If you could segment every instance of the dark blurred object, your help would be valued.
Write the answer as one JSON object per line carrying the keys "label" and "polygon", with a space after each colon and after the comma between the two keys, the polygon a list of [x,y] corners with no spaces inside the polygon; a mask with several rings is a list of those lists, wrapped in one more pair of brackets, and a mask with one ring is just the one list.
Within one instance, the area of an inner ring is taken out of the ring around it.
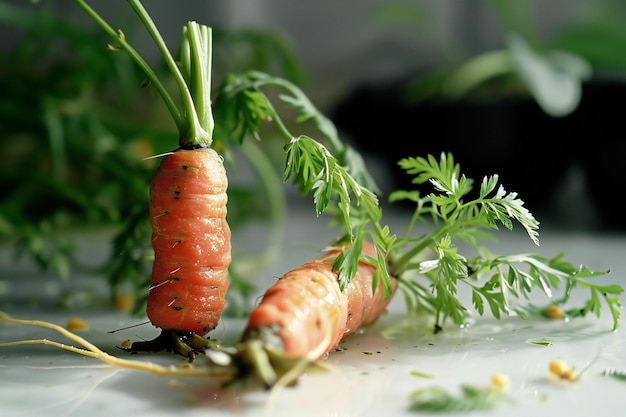
{"label": "dark blurred object", "polygon": [[622,81],[608,81],[591,83],[585,87],[580,108],[570,118],[572,132],[567,144],[571,148],[575,159],[583,167],[586,174],[588,192],[594,203],[600,217],[601,226],[609,230],[622,231],[626,230],[626,216],[623,215],[623,211],[616,208],[621,200],[621,187],[626,181],[626,171],[623,167],[626,150],[626,139],[623,135],[623,123],[626,113],[622,102],[626,96],[626,82]]}
{"label": "dark blurred object", "polygon": [[[585,173],[588,193],[593,201],[598,218],[598,227],[609,230],[626,230],[626,218],[616,213],[613,200],[618,198],[614,186],[626,182],[626,172],[619,167],[626,143],[618,134],[624,111],[619,101],[626,91],[626,83],[612,79],[593,79],[583,85],[582,101],[576,110],[566,116],[557,118],[548,115],[528,96],[516,95],[490,100],[463,100],[455,101],[432,99],[410,104],[403,98],[406,83],[402,81],[381,85],[366,85],[358,88],[337,105],[331,116],[340,131],[348,135],[365,152],[379,156],[388,168],[393,188],[414,189],[409,177],[397,165],[397,161],[405,157],[452,152],[464,173],[478,182],[486,175],[499,174],[501,183],[510,191],[517,191],[530,210],[536,214],[547,214],[572,164],[578,164]],[[575,200],[570,210],[577,209]]]}

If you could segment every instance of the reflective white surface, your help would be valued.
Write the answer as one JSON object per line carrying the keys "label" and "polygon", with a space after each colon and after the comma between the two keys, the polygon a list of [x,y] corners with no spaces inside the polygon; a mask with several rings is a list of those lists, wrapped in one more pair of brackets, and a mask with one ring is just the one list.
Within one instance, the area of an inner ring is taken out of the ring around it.
{"label": "reflective white surface", "polygon": [[[32,345],[0,348],[0,416],[189,416],[413,416],[419,414],[409,410],[411,392],[434,385],[456,394],[463,384],[487,388],[493,374],[504,373],[510,377],[509,397],[512,401],[493,412],[501,416],[556,415],[563,416],[620,416],[626,404],[626,382],[603,375],[605,368],[626,371],[625,337],[623,329],[612,333],[609,311],[605,309],[600,320],[593,317],[568,321],[525,320],[510,318],[498,321],[488,317],[475,317],[472,324],[464,328],[449,327],[435,336],[424,319],[406,314],[401,297],[396,297],[387,313],[372,327],[345,340],[340,351],[332,353],[325,361],[334,371],[303,375],[296,387],[287,388],[272,395],[268,392],[241,393],[220,389],[212,379],[159,377],[145,372],[113,368],[98,361],[50,346]],[[626,236],[542,233],[542,247],[533,247],[522,233],[502,234],[497,251],[505,254],[533,252],[552,257],[563,250],[567,259],[597,270],[612,269],[605,281],[626,284]],[[90,323],[90,330],[80,334],[104,350],[121,357],[130,356],[116,348],[124,339],[154,338],[157,330],[148,324],[111,334],[106,332],[146,321],[99,309],[84,309],[77,313],[30,306],[11,298],[9,292],[2,295],[0,309],[16,317],[48,320],[63,325],[71,317],[78,316]],[[264,276],[271,278],[302,261],[315,255],[332,234],[322,228],[311,227],[303,238],[301,218],[291,218],[283,256]],[[47,329],[0,323],[0,342],[43,337],[65,342],[62,337]],[[548,380],[548,363],[559,357],[579,371],[589,366],[578,382],[558,386]],[[238,319],[227,319],[211,335],[228,343],[235,342],[244,323]],[[134,355],[132,359],[169,363],[185,362],[182,358],[163,353]],[[37,283],[40,278],[15,266],[16,273]],[[3,274],[9,269],[8,258],[3,256]],[[10,287],[14,281],[3,275],[2,281]],[[482,410],[469,415],[486,415]],[[545,346],[532,341],[548,341]]]}

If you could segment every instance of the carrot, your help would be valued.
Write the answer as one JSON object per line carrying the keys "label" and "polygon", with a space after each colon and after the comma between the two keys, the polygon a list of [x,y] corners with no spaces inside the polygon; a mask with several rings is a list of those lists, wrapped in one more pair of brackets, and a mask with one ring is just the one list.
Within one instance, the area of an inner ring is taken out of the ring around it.
{"label": "carrot", "polygon": [[152,227],[152,245],[155,255],[147,304],[147,314],[152,324],[162,329],[161,334],[153,340],[136,342],[124,350],[133,352],[171,350],[193,359],[196,353],[204,351],[209,341],[203,336],[216,327],[225,305],[225,297],[228,287],[228,270],[231,260],[230,230],[226,221],[227,179],[222,159],[211,147],[213,143],[214,122],[211,105],[212,29],[190,20],[183,29],[179,59],[175,60],[154,23],[140,1],[136,0],[130,2],[160,51],[180,93],[182,108],[178,106],[155,72],[127,41],[122,31],[116,31],[93,9],[83,0],[74,1],[116,41],[116,45],[108,45],[111,50],[124,49],[142,69],[163,100],[171,115],[179,132],[178,149],[164,157],[150,184],[150,223]]}
{"label": "carrot", "polygon": [[[335,248],[318,259],[309,261],[284,274],[275,284],[266,291],[260,303],[250,314],[238,348],[239,352],[235,360],[242,371],[240,377],[245,378],[252,373],[267,386],[273,386],[281,376],[289,374],[290,383],[297,378],[297,372],[291,372],[301,364],[315,363],[336,347],[345,338],[360,328],[374,323],[390,303],[392,297],[383,297],[383,289],[380,285],[373,289],[372,285],[376,268],[367,262],[360,261],[356,274],[344,290],[340,290],[337,271],[333,271],[333,261],[342,248]],[[376,259],[375,248],[371,243],[364,241],[362,255]],[[392,289],[396,289],[396,280],[392,277]]]}
{"label": "carrot", "polygon": [[225,305],[225,296],[229,285],[228,270],[231,260],[231,232],[226,220],[227,178],[222,159],[215,151],[209,148],[179,149],[164,157],[150,183],[150,221],[152,228],[152,244],[155,255],[147,304],[147,315],[153,325],[162,329],[162,335],[152,341],[135,343],[127,350],[131,351],[172,349],[179,353],[189,357],[206,346],[201,337],[217,326]]}
{"label": "carrot", "polygon": [[147,314],[154,325],[165,329],[194,332],[203,336],[216,327],[225,304],[225,296],[228,286],[228,267],[231,261],[230,229],[226,220],[227,180],[221,157],[211,148],[190,150],[180,149],[164,159],[151,182],[150,220],[153,231],[152,240],[155,256],[152,274],[152,283],[148,300]]}

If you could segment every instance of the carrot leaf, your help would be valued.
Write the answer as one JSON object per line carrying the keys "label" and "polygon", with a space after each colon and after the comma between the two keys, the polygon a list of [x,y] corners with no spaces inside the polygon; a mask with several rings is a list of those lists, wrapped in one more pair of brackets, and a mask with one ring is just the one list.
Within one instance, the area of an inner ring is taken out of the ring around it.
{"label": "carrot leaf", "polygon": [[[244,74],[230,75],[218,89],[216,104],[216,110],[223,120],[227,120],[230,130],[236,132],[237,141],[243,141],[245,136],[251,135],[257,137],[262,122],[271,121],[288,141],[284,148],[285,154],[283,181],[292,181],[304,195],[312,195],[316,214],[331,213],[336,215],[335,220],[343,229],[342,242],[359,246],[366,233],[373,234],[378,250],[386,252],[394,239],[388,229],[380,224],[382,216],[377,195],[378,188],[359,153],[341,141],[333,123],[317,109],[300,88],[287,80],[256,71],[251,71]],[[278,104],[282,104],[297,111],[296,123],[312,122],[324,139],[319,140],[307,135],[294,135],[281,118]],[[356,272],[360,251],[341,257],[336,264],[340,284],[343,289]],[[390,279],[388,273],[382,273],[382,283],[388,296],[391,292]],[[268,93],[269,89],[278,89],[279,103],[274,103]],[[387,271],[383,261],[378,269]],[[369,225],[374,231],[368,230]]]}
{"label": "carrot leaf", "polygon": [[[241,141],[247,135],[257,136],[261,123],[267,121],[273,122],[283,136],[289,141],[298,136],[291,132],[283,121],[277,105],[282,104],[297,111],[296,122],[300,123],[311,122],[321,134],[322,138],[312,139],[326,146],[327,150],[350,175],[359,184],[375,193],[379,192],[378,186],[369,172],[360,154],[341,140],[332,121],[316,108],[303,91],[290,81],[258,71],[250,71],[242,74],[230,74],[218,89],[216,100],[222,107],[216,110],[228,121],[230,131],[238,132],[237,138]],[[275,103],[270,97],[267,90],[277,90],[281,91],[277,95],[279,102]]]}
{"label": "carrot leaf", "polygon": [[[496,319],[514,313],[524,315],[524,309],[514,304],[515,299],[527,302],[535,289],[554,302],[556,290],[562,289],[563,294],[557,305],[568,302],[573,287],[580,287],[589,290],[589,297],[583,306],[567,310],[570,317],[593,314],[599,317],[603,299],[613,318],[613,329],[617,329],[620,313],[619,295],[624,291],[619,285],[601,285],[588,279],[607,274],[611,271],[592,271],[584,266],[577,268],[563,259],[562,253],[551,259],[533,254],[494,256],[482,241],[495,238],[492,233],[500,224],[511,230],[515,221],[522,225],[532,242],[538,245],[538,223],[515,192],[508,192],[499,184],[497,175],[484,177],[477,197],[470,198],[473,180],[465,177],[451,155],[442,153],[438,160],[433,156],[401,159],[398,164],[413,177],[413,184],[430,183],[434,190],[425,196],[415,191],[397,191],[391,194],[390,201],[408,200],[416,205],[413,218],[431,226],[432,232],[415,239],[401,239],[394,243],[389,261],[407,290],[408,304],[414,308],[422,307],[436,314],[436,328],[448,318],[461,325],[470,311],[457,297],[458,284],[470,286],[472,305],[480,316],[488,309]],[[469,258],[459,252],[456,241],[469,244],[479,255]],[[430,292],[423,291],[424,285],[415,283],[421,276],[426,279]],[[405,235],[409,236],[415,222],[411,222]]]}

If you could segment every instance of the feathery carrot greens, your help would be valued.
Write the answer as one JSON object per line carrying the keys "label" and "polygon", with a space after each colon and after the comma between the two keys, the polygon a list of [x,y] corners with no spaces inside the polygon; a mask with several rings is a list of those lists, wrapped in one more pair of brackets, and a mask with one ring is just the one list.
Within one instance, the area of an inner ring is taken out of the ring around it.
{"label": "feathery carrot greens", "polygon": [[[221,99],[227,103],[223,108],[225,113],[221,118],[228,121],[224,126],[237,133],[240,141],[247,135],[256,134],[262,121],[271,119],[288,142],[284,148],[286,156],[283,181],[293,180],[304,194],[312,193],[317,214],[327,213],[336,214],[336,221],[344,230],[339,242],[351,244],[336,260],[334,267],[339,270],[339,282],[342,289],[347,285],[356,272],[361,252],[361,242],[367,234],[373,238],[377,248],[377,259],[373,262],[379,266],[374,285],[382,281],[386,295],[391,294],[391,285],[382,254],[388,251],[395,238],[386,227],[380,224],[382,214],[376,194],[377,186],[367,170],[360,154],[347,144],[341,141],[333,123],[317,109],[299,87],[286,80],[253,70],[245,74],[231,75],[220,88],[216,102]],[[321,142],[306,135],[295,136],[283,121],[264,88],[279,89],[282,93],[277,96],[282,103],[298,111],[297,122],[311,121],[327,141],[328,148]]]}
{"label": "feathery carrot greens", "polygon": [[[423,197],[418,191],[396,191],[389,196],[391,201],[409,200],[416,207],[406,234],[393,245],[388,260],[392,268],[391,273],[398,277],[410,309],[422,309],[436,316],[436,329],[448,318],[461,325],[470,310],[456,297],[459,283],[467,285],[471,290],[473,307],[482,315],[487,304],[495,319],[514,312],[525,317],[529,311],[525,305],[514,305],[513,298],[528,303],[532,290],[540,290],[555,304],[564,305],[569,301],[573,288],[578,287],[589,290],[589,298],[582,306],[567,309],[565,314],[574,317],[591,313],[600,316],[602,300],[608,305],[613,319],[613,329],[617,328],[620,315],[620,295],[624,289],[616,284],[603,285],[589,280],[611,271],[592,271],[585,266],[575,267],[563,258],[562,253],[550,259],[536,254],[494,255],[481,241],[494,238],[490,231],[498,230],[499,225],[512,230],[514,220],[520,223],[532,241],[538,245],[538,222],[526,208],[515,192],[507,192],[498,182],[498,175],[483,178],[477,198],[471,198],[472,180],[461,173],[459,164],[455,163],[452,155],[443,153],[438,161],[434,156],[402,159],[399,164],[408,174],[413,175],[413,184],[431,183],[435,191]],[[410,232],[417,221],[428,223],[433,230],[416,238],[411,236]],[[477,256],[469,258],[459,253],[456,241],[468,244],[477,251]],[[555,299],[554,292],[562,287],[562,298]],[[416,278],[408,273],[419,273]]]}

